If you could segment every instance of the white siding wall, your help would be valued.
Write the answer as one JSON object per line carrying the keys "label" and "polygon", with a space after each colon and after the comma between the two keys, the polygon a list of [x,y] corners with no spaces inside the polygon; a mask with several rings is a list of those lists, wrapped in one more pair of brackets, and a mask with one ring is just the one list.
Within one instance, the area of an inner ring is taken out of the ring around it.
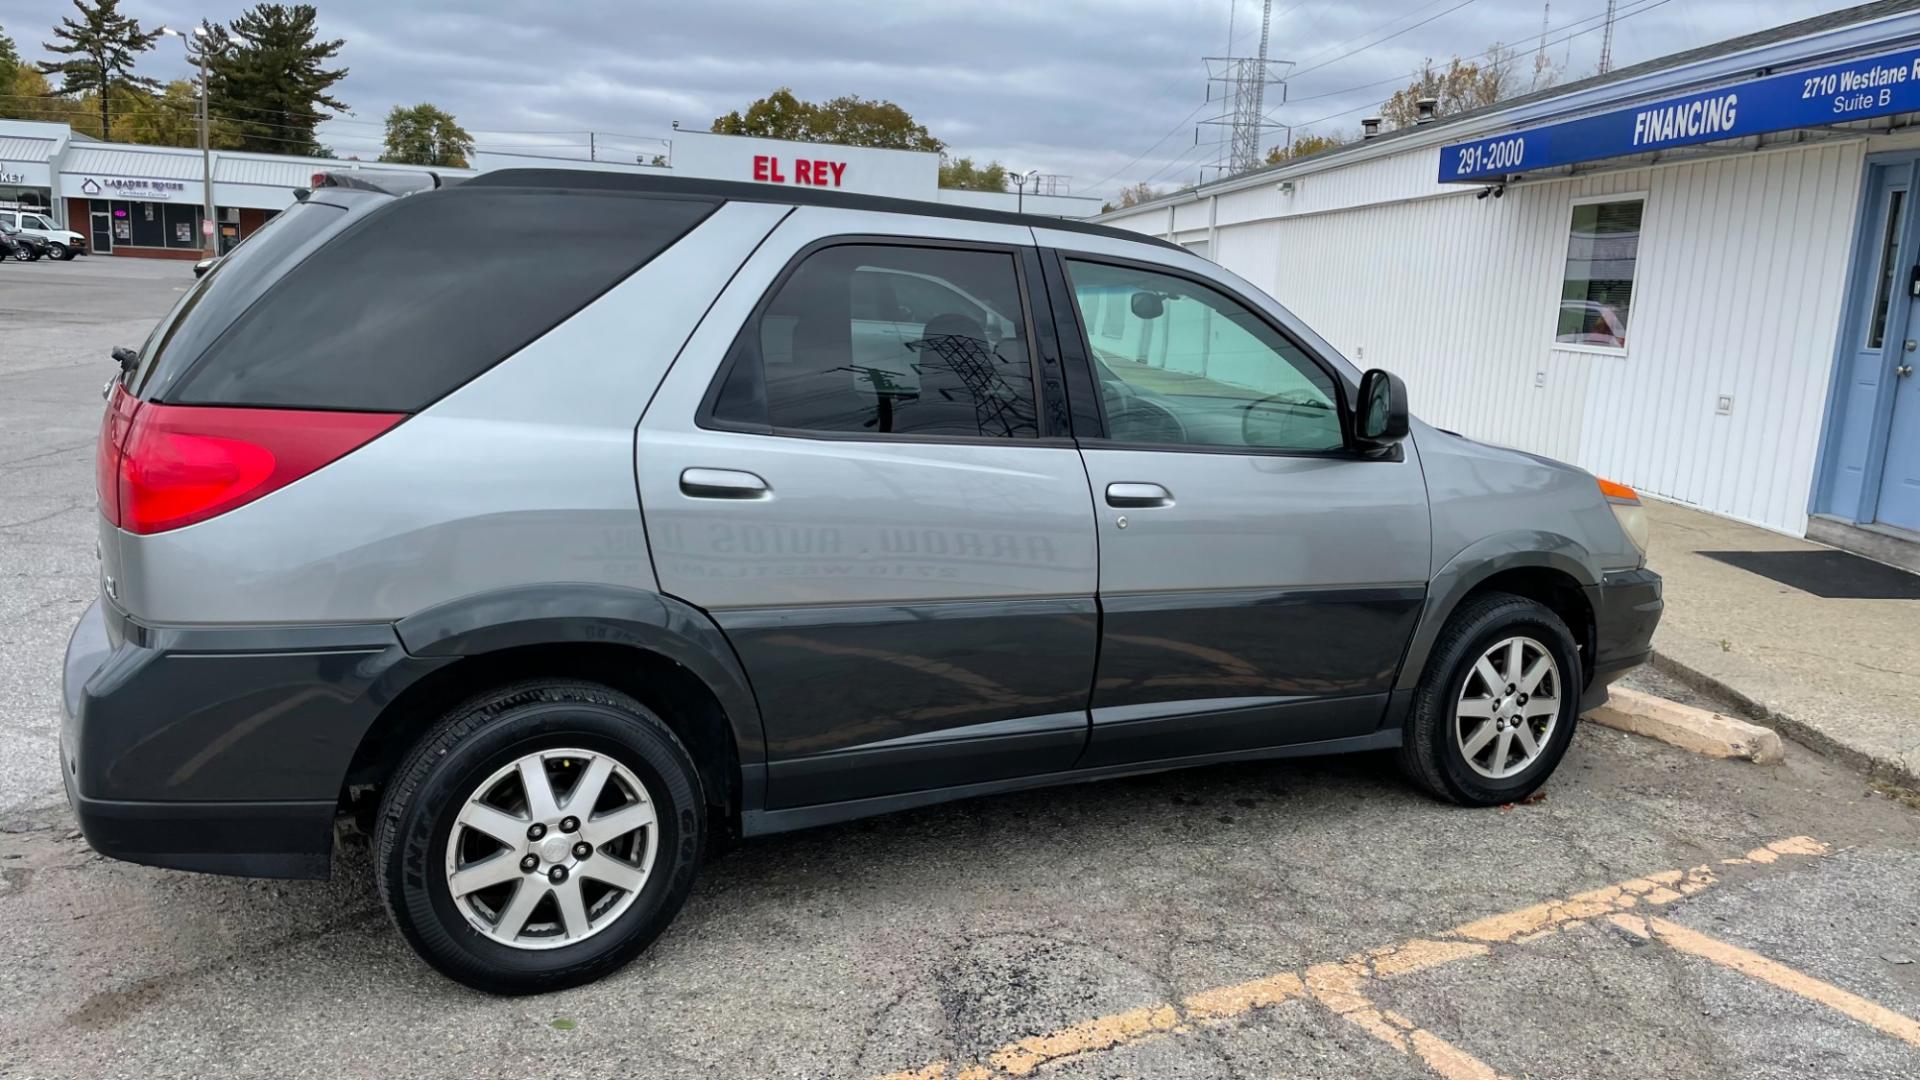
{"label": "white siding wall", "polygon": [[[1470,436],[1551,455],[1655,494],[1784,531],[1803,534],[1867,143],[1852,141],[1710,159],[1510,187],[1502,199],[1474,199],[1472,188],[1449,194],[1434,182],[1437,150],[1425,148],[1297,178],[1291,197],[1268,183],[1223,196],[1213,259],[1268,289],[1360,365],[1386,367],[1406,378],[1417,415]],[[1646,193],[1626,357],[1555,348],[1553,342],[1572,201],[1583,196]],[[1162,207],[1117,223],[1157,233],[1165,229]],[[1719,395],[1734,397],[1731,415],[1715,415]]]}

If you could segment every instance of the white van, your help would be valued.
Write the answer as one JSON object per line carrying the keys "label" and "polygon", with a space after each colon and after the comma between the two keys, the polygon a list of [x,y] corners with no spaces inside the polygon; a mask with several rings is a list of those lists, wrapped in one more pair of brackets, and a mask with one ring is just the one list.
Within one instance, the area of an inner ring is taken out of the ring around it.
{"label": "white van", "polygon": [[58,227],[44,212],[34,208],[17,205],[0,204],[0,220],[13,225],[21,232],[45,240],[48,244],[48,257],[57,260],[68,260],[87,253],[85,238],[80,233]]}

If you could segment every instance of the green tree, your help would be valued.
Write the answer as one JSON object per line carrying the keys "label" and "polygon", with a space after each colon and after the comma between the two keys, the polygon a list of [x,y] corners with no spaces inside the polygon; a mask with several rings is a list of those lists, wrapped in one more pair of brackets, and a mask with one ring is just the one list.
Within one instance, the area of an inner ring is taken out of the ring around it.
{"label": "green tree", "polygon": [[1522,81],[1514,76],[1516,53],[1499,43],[1494,43],[1479,61],[1466,61],[1456,56],[1443,69],[1437,69],[1431,59],[1425,60],[1408,86],[1394,93],[1381,109],[1381,116],[1391,128],[1407,127],[1418,121],[1418,100],[1432,97],[1437,103],[1434,115],[1441,117],[1467,112],[1494,104],[1526,89]]}
{"label": "green tree", "polygon": [[11,38],[5,34],[4,28],[0,26],[0,95],[9,94],[19,65],[19,58],[15,44]]}
{"label": "green tree", "polygon": [[428,102],[408,108],[394,106],[385,120],[385,149],[380,161],[440,167],[466,168],[474,147],[473,139],[457,122],[453,115]]}
{"label": "green tree", "polygon": [[[113,139],[152,145],[194,147],[199,145],[199,96],[197,86],[189,80],[181,79],[170,81],[159,95],[129,91],[117,106],[118,115],[113,132]],[[209,146],[217,149],[236,148],[242,143],[239,126],[226,118],[215,116],[209,118]]]}
{"label": "green tree", "polygon": [[143,31],[137,19],[118,13],[118,0],[73,0],[73,5],[81,18],[64,17],[52,32],[57,41],[42,43],[47,51],[69,59],[40,63],[41,73],[61,76],[60,94],[71,97],[92,93],[96,102],[102,138],[111,130],[111,106],[118,88],[134,88],[151,91],[158,87],[157,80],[132,74],[137,55],[152,48],[159,31]]}
{"label": "green tree", "polygon": [[788,140],[934,152],[944,151],[945,145],[895,102],[845,95],[815,104],[797,98],[790,88],[782,87],[753,103],[743,112],[737,109],[715,119],[709,128],[712,132]]}
{"label": "green tree", "polygon": [[[315,127],[333,113],[346,111],[347,106],[329,94],[329,89],[347,75],[349,69],[326,67],[338,54],[344,39],[320,40],[316,26],[317,10],[310,4],[289,5],[262,3],[243,13],[228,26],[207,22],[195,48],[206,49],[214,110],[232,117],[240,132],[240,148],[259,152],[316,156],[326,152],[314,136]],[[230,35],[240,38],[240,44],[228,44]]]}
{"label": "green tree", "polygon": [[996,160],[983,167],[976,166],[970,157],[948,159],[943,157],[939,170],[938,186],[945,189],[997,192],[1004,192],[1008,179],[1004,166]]}
{"label": "green tree", "polygon": [[1307,134],[1294,138],[1290,145],[1271,147],[1267,153],[1265,163],[1272,165],[1324,152],[1346,144],[1350,139],[1340,132],[1329,135]]}

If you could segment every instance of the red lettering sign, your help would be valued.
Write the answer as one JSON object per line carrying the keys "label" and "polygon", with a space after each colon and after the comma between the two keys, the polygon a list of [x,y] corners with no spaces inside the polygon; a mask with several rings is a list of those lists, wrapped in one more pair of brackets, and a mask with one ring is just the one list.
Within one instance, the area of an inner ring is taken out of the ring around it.
{"label": "red lettering sign", "polygon": [[791,181],[781,171],[779,158],[769,155],[754,155],[752,170],[753,179],[760,182],[805,184],[811,186],[843,187],[846,163],[821,159],[797,159],[792,162],[793,176]]}

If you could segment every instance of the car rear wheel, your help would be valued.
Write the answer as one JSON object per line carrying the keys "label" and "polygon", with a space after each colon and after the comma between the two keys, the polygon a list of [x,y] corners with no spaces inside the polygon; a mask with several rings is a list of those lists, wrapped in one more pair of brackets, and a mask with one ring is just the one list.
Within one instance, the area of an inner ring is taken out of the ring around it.
{"label": "car rear wheel", "polygon": [[705,830],[697,770],[684,747],[660,717],[630,697],[597,684],[543,679],[500,689],[459,707],[423,738],[395,773],[383,797],[376,829],[376,881],[394,923],[420,956],[445,974],[476,989],[505,994],[545,992],[596,980],[630,961],[664,930],[684,901],[697,871]]}
{"label": "car rear wheel", "polygon": [[1517,595],[1490,593],[1467,600],[1442,629],[1416,692],[1400,754],[1402,769],[1418,785],[1439,797],[1470,806],[1498,805],[1523,799],[1540,788],[1556,768],[1572,739],[1583,680],[1577,648],[1563,621],[1546,606]]}

